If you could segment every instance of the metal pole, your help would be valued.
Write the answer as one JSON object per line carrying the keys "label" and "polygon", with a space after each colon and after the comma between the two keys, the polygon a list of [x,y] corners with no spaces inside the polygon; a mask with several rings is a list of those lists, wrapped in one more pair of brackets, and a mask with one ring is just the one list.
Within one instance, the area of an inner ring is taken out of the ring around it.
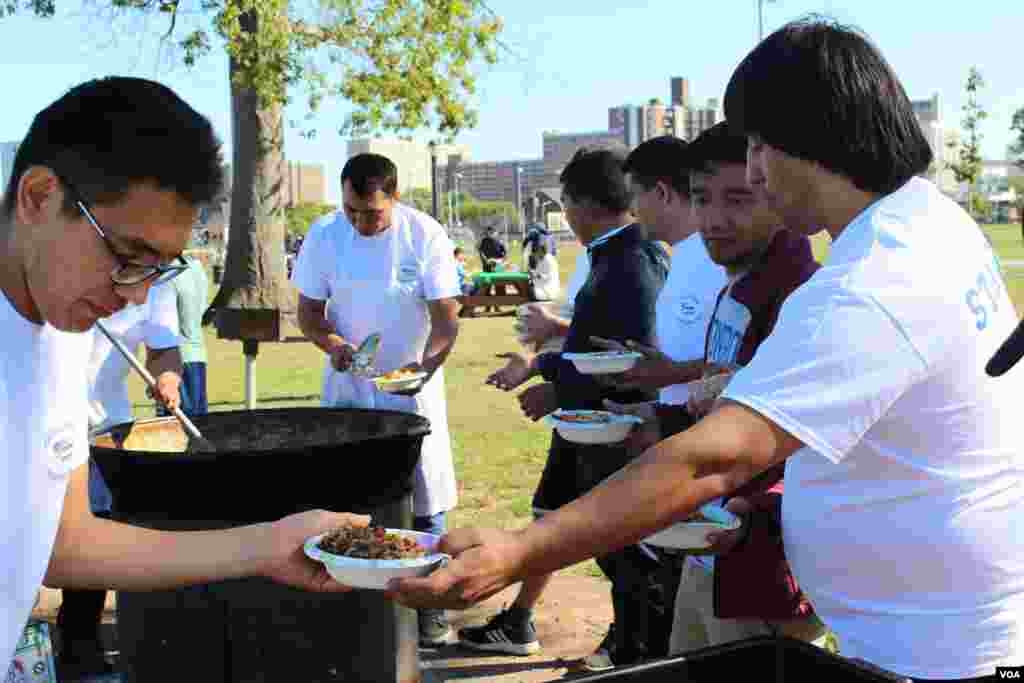
{"label": "metal pole", "polygon": [[523,228],[522,213],[522,189],[521,184],[522,170],[523,170],[521,166],[516,166],[514,178],[515,183],[514,190],[514,197],[516,212],[516,224],[521,229]]}
{"label": "metal pole", "polygon": [[455,224],[457,227],[461,227],[461,219],[459,215],[459,209],[458,204],[459,196],[459,179],[462,175],[459,173],[454,173],[454,193],[455,195],[453,200],[455,216]]}
{"label": "metal pole", "polygon": [[447,222],[450,228],[454,227],[453,196],[452,192],[450,188],[446,187],[446,202],[448,211]]}
{"label": "metal pole", "polygon": [[763,0],[757,0],[758,10],[758,43],[763,39]]}
{"label": "metal pole", "polygon": [[243,350],[245,358],[245,393],[246,409],[251,410],[255,409],[256,405],[256,383],[255,364],[258,351],[258,341],[243,340]]}
{"label": "metal pole", "polygon": [[436,143],[432,141],[429,144],[431,160],[431,177],[432,199],[432,213],[435,220],[439,220],[439,194],[437,166]]}

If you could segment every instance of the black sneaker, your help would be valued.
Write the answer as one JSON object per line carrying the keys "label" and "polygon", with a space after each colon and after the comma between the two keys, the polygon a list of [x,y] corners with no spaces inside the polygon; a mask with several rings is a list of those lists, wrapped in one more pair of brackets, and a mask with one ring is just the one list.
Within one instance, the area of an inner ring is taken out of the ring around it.
{"label": "black sneaker", "polygon": [[511,612],[507,610],[497,614],[484,625],[459,629],[459,644],[474,650],[490,652],[497,652],[515,655],[529,655],[537,653],[541,648],[532,619],[524,619],[511,616]]}
{"label": "black sneaker", "polygon": [[425,648],[434,648],[443,646],[451,642],[453,633],[444,610],[440,609],[422,609],[418,611],[419,645]]}

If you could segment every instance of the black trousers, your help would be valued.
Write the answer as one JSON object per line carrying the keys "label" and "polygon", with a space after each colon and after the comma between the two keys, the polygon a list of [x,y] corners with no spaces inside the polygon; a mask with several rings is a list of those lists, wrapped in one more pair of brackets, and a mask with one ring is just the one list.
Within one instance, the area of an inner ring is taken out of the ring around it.
{"label": "black trousers", "polygon": [[596,562],[612,583],[612,598],[614,618],[613,660],[617,665],[633,663],[643,659],[667,656],[673,620],[675,596],[679,585],[681,565],[675,558],[655,553],[657,559],[653,558],[638,546],[630,546],[620,551],[597,558]]}

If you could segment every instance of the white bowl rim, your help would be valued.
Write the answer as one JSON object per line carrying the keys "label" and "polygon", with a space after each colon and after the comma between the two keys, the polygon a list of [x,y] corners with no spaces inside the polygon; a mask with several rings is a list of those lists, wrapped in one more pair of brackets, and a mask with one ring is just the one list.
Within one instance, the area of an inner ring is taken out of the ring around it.
{"label": "white bowl rim", "polygon": [[385,379],[384,377],[387,373],[374,377],[370,378],[375,384],[382,385],[404,384],[425,379],[429,375],[424,371],[419,371],[410,375],[399,378]]}
{"label": "white bowl rim", "polygon": [[742,524],[742,520],[735,514],[720,505],[713,503],[707,503],[695,511],[707,517],[718,517],[722,520],[713,520],[709,522],[692,522],[684,520],[673,524],[652,535],[674,528],[684,528],[696,530],[706,529],[710,531],[715,530],[737,530]]}
{"label": "white bowl rim", "polygon": [[[637,416],[612,413],[608,411],[586,410],[568,410],[558,409],[546,417],[546,421],[551,425],[560,428],[583,430],[605,430],[612,426],[624,424],[640,424],[645,421]],[[563,414],[600,414],[607,415],[611,418],[606,422],[593,423],[564,421],[558,418]]]}
{"label": "white bowl rim", "polygon": [[561,354],[564,359],[571,360],[595,361],[629,359],[640,359],[644,355],[635,351],[622,351],[610,350],[608,351],[584,352],[575,353],[565,352]]}
{"label": "white bowl rim", "polygon": [[[443,553],[429,553],[422,557],[407,559],[389,560],[358,558],[337,555],[324,551],[318,547],[319,541],[330,532],[325,532],[311,537],[306,540],[303,547],[305,553],[309,558],[335,568],[351,567],[366,571],[378,570],[384,572],[400,569],[428,566],[448,560],[451,557]],[[424,537],[432,539],[435,546],[440,537],[432,534],[404,529],[385,528],[386,533],[393,533],[418,540]]]}

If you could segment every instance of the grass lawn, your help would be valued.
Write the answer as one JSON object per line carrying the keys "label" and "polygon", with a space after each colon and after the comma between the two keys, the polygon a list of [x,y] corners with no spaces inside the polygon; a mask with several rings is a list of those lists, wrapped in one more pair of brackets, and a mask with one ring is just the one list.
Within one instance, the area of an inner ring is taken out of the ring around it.
{"label": "grass lawn", "polygon": [[[484,378],[502,363],[495,354],[520,349],[512,330],[514,316],[484,316],[462,320],[459,339],[445,369],[451,434],[460,489],[460,503],[450,520],[454,526],[477,525],[509,528],[529,523],[532,494],[545,460],[550,430],[523,418],[514,395],[484,385]],[[256,365],[256,384],[260,407],[270,408],[318,405],[323,355],[309,343],[262,344]],[[212,411],[244,408],[244,362],[240,343],[217,340],[213,331],[208,333],[208,393]],[[985,226],[1003,259],[1024,259],[1019,226]],[[563,244],[558,251],[563,286],[568,280],[581,247],[575,244]],[[152,404],[144,399],[142,382],[132,375],[132,395],[139,417],[152,416]],[[1024,279],[1007,277],[1018,310],[1024,299]],[[827,236],[814,238],[815,255],[822,259],[829,249]],[[594,563],[589,562],[566,571],[601,576]],[[469,271],[480,267],[471,261]]]}

